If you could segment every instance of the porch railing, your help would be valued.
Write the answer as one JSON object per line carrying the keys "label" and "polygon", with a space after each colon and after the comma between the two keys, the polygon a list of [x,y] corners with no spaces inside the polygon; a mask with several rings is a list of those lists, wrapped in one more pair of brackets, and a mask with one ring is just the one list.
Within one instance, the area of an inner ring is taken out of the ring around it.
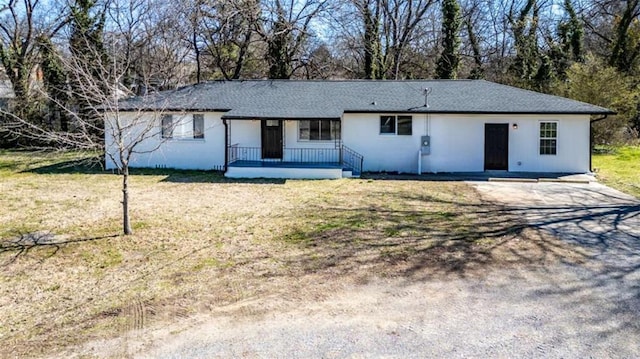
{"label": "porch railing", "polygon": [[290,162],[313,163],[329,163],[340,164],[340,149],[330,148],[284,148],[282,154],[282,158],[263,158],[262,148],[258,147],[241,147],[236,145],[232,145],[228,147],[229,155],[229,164],[238,161],[258,161],[262,162],[269,161]]}
{"label": "porch railing", "polygon": [[341,150],[341,162],[344,167],[351,169],[354,174],[361,174],[363,165],[363,156],[355,151],[344,145],[342,145]]}
{"label": "porch railing", "polygon": [[327,163],[339,165],[349,169],[358,174],[362,173],[363,161],[363,156],[355,151],[343,145],[338,148],[283,148],[282,158],[271,159],[262,157],[263,153],[261,147],[241,147],[237,144],[233,144],[228,147],[228,158],[229,164],[239,161],[264,162],[289,162],[312,163]]}

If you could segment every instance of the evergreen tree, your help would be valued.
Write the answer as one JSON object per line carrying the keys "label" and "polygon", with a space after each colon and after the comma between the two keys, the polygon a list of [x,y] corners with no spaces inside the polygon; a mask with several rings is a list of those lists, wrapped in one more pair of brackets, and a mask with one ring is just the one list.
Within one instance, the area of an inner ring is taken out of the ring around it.
{"label": "evergreen tree", "polygon": [[513,63],[510,68],[512,73],[520,83],[516,85],[527,87],[532,87],[531,82],[538,72],[539,51],[537,34],[539,7],[536,0],[528,0],[520,12],[516,20],[510,16],[510,20],[514,38],[514,45],[516,53]]}
{"label": "evergreen tree", "polygon": [[382,79],[384,76],[384,70],[382,65],[381,52],[382,51],[381,47],[379,27],[380,25],[380,4],[377,0],[374,13],[369,7],[369,4],[364,4],[362,10],[364,22],[364,32],[363,36],[364,50],[364,70],[366,79]]}
{"label": "evergreen tree", "polygon": [[[110,62],[104,44],[104,31],[106,20],[106,8],[98,6],[97,2],[93,0],[76,0],[70,7],[70,20],[71,33],[69,41],[70,50],[75,63],[74,67],[80,68],[89,73],[94,79],[93,83],[98,84],[99,88],[94,90],[106,95],[117,90],[103,80],[108,77]],[[97,104],[90,97],[80,96],[77,103],[78,114],[88,122],[94,124],[91,134],[98,139],[103,138],[103,120],[88,109]],[[83,84],[78,82],[72,76],[70,80],[70,87],[73,94],[81,94],[86,92]],[[95,96],[92,98],[101,98],[104,96]]]}
{"label": "evergreen tree", "polygon": [[292,34],[289,28],[288,23],[285,17],[284,9],[278,7],[277,12],[277,18],[273,25],[272,35],[267,43],[267,61],[269,65],[269,79],[289,79],[291,75],[292,71],[291,61],[289,48],[292,42]]}
{"label": "evergreen tree", "polygon": [[481,50],[479,40],[474,31],[472,22],[469,18],[465,21],[470,44],[473,52],[474,66],[470,73],[469,78],[472,79],[480,79],[484,78],[484,71]]}
{"label": "evergreen tree", "polygon": [[41,35],[38,39],[38,43],[40,55],[40,63],[43,74],[43,81],[49,97],[48,106],[48,115],[50,127],[66,132],[69,131],[67,112],[67,108],[69,100],[67,81],[67,75],[63,65],[60,59],[60,55],[49,37]]}
{"label": "evergreen tree", "polygon": [[442,6],[443,23],[442,24],[442,41],[443,49],[440,57],[437,62],[436,77],[442,79],[456,79],[460,60],[460,56],[459,52],[460,42],[459,32],[461,24],[460,7],[457,0],[444,0]]}

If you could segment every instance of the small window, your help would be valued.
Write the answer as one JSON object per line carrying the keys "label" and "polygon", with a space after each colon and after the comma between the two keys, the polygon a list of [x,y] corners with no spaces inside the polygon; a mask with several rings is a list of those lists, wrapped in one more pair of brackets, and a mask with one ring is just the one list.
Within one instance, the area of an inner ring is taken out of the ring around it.
{"label": "small window", "polygon": [[391,116],[385,115],[380,117],[380,134],[411,135],[412,135],[412,116]]}
{"label": "small window", "polygon": [[269,127],[278,127],[280,124],[279,120],[267,120],[266,122],[266,126]]}
{"label": "small window", "polygon": [[380,119],[380,133],[383,134],[394,134],[396,133],[395,128],[395,116],[381,116]]}
{"label": "small window", "polygon": [[193,138],[196,139],[203,139],[204,137],[204,115],[202,114],[194,114],[193,117]]}
{"label": "small window", "polygon": [[301,120],[299,123],[299,140],[308,141],[327,141],[340,139],[340,121],[334,120]]}
{"label": "small window", "polygon": [[164,138],[169,139],[173,137],[173,116],[171,115],[162,115],[161,120],[161,134],[162,138]]}
{"label": "small window", "polygon": [[412,135],[412,117],[410,116],[398,116],[397,119],[397,126],[398,130],[397,134],[400,135]]}
{"label": "small window", "polygon": [[557,122],[540,122],[540,134],[539,151],[540,155],[557,155]]}

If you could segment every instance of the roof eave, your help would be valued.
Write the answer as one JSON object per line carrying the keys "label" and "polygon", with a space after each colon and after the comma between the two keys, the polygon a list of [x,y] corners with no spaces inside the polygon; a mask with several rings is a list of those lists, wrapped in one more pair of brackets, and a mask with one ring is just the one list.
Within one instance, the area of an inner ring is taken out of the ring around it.
{"label": "roof eave", "polygon": [[426,111],[404,110],[396,110],[377,109],[375,110],[345,110],[344,113],[401,113],[424,114],[494,114],[517,115],[606,115],[614,115],[618,113],[609,110],[595,111],[462,111],[442,110]]}
{"label": "roof eave", "polygon": [[329,117],[307,116],[250,116],[230,115],[232,116],[223,115],[221,119],[232,120],[253,120],[262,119],[269,120],[267,119],[286,120],[340,120],[340,117]]}

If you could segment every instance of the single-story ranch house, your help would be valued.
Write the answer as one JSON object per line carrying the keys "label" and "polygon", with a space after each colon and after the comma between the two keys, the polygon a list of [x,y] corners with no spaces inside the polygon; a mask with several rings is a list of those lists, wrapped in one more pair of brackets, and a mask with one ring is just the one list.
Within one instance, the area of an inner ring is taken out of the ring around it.
{"label": "single-story ranch house", "polygon": [[[122,101],[118,113],[107,111],[105,119],[106,147],[111,154],[116,152],[115,121],[141,122],[151,131],[131,159],[130,166],[187,169],[221,169],[229,177],[306,178],[335,178],[359,175],[362,171],[412,173],[505,171],[585,173],[590,171],[590,136],[592,116],[613,114],[608,109],[560,97],[543,94],[481,80],[412,80],[390,81],[355,80],[345,81],[250,80],[209,82]],[[111,156],[106,156],[107,169],[116,167]]]}

